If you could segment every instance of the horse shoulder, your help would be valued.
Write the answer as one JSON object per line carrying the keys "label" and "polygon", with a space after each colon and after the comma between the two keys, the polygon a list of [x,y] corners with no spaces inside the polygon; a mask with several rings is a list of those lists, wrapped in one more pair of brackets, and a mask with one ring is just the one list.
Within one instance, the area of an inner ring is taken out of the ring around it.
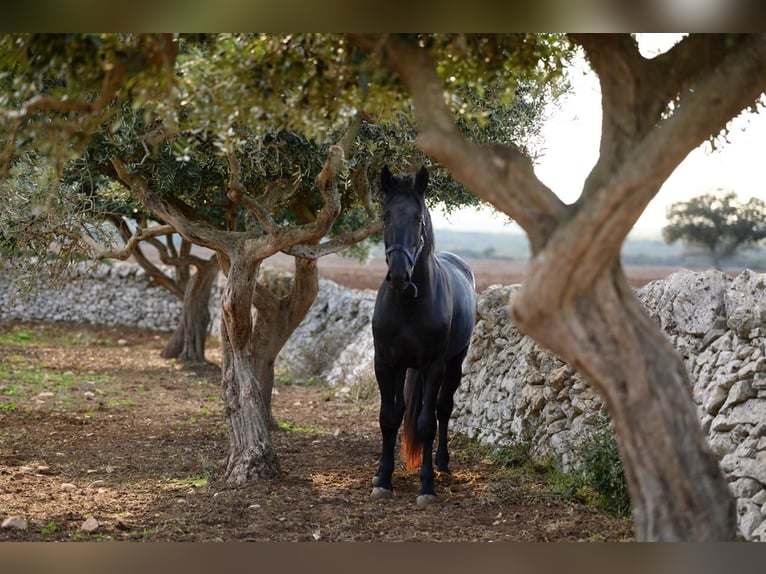
{"label": "horse shoulder", "polygon": [[473,289],[475,286],[475,278],[473,272],[468,264],[464,260],[454,253],[447,251],[441,251],[436,254],[437,260],[444,266],[447,268],[457,272],[465,278],[470,284]]}

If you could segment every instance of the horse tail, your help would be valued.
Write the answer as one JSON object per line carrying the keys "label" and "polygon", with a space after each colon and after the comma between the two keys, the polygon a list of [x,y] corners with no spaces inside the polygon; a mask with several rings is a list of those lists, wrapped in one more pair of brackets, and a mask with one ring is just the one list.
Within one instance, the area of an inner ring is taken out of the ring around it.
{"label": "horse tail", "polygon": [[414,369],[407,369],[404,391],[405,403],[405,412],[403,422],[403,427],[401,447],[401,457],[409,473],[421,466],[423,445],[417,438],[417,421],[422,405],[422,391],[423,387],[420,372]]}

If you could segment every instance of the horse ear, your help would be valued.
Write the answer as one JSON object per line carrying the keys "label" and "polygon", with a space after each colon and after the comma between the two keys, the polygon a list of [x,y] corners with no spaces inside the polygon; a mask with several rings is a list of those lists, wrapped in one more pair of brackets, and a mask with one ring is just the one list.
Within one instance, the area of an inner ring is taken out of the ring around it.
{"label": "horse ear", "polygon": [[429,173],[426,167],[422,166],[416,175],[415,182],[415,187],[422,196],[425,193],[427,186],[429,178]]}
{"label": "horse ear", "polygon": [[392,187],[393,180],[393,176],[387,165],[382,168],[381,175],[381,188],[384,192]]}

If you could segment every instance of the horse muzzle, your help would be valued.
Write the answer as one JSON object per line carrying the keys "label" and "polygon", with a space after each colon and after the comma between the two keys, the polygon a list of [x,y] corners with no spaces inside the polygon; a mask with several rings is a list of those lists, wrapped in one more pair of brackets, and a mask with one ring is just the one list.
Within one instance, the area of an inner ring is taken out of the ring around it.
{"label": "horse muzzle", "polygon": [[417,286],[412,282],[412,276],[422,245],[417,250],[414,256],[402,245],[397,244],[391,246],[386,249],[386,261],[388,265],[388,271],[385,278],[388,285],[396,292],[403,293],[412,287],[415,298],[418,294]]}
{"label": "horse muzzle", "polygon": [[399,293],[402,294],[411,289],[413,292],[413,297],[417,299],[418,293],[418,287],[412,282],[410,273],[406,272],[393,273],[389,270],[386,276],[386,281],[390,288]]}

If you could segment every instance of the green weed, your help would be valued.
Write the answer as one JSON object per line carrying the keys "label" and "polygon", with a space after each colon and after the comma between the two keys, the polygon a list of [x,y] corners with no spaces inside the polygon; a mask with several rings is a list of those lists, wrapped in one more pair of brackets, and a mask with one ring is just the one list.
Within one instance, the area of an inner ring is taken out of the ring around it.
{"label": "green weed", "polygon": [[180,478],[166,478],[165,481],[169,488],[173,489],[192,488],[201,488],[207,486],[209,483],[209,478],[206,476],[192,476],[194,477]]}
{"label": "green weed", "polygon": [[310,387],[319,385],[321,382],[320,378],[316,377],[302,378],[297,378],[284,372],[279,374],[275,375],[275,383],[278,384],[287,386],[292,385]]}
{"label": "green weed", "polygon": [[573,471],[566,474],[557,470],[551,471],[549,478],[556,488],[582,501],[619,517],[631,517],[631,508],[628,490],[622,463],[619,454],[615,435],[610,425],[608,415],[604,412],[600,412],[595,422],[594,429],[573,452]]}
{"label": "green weed", "polygon": [[107,402],[107,406],[112,407],[131,407],[136,405],[136,402],[130,399],[112,399]]}
{"label": "green weed", "polygon": [[41,534],[45,535],[50,534],[54,534],[57,530],[57,526],[55,522],[56,521],[51,520],[45,525],[41,528]]}
{"label": "green weed", "polygon": [[288,422],[282,421],[277,421],[277,426],[281,429],[290,432],[310,434],[330,434],[329,431],[313,427],[301,427]]}

